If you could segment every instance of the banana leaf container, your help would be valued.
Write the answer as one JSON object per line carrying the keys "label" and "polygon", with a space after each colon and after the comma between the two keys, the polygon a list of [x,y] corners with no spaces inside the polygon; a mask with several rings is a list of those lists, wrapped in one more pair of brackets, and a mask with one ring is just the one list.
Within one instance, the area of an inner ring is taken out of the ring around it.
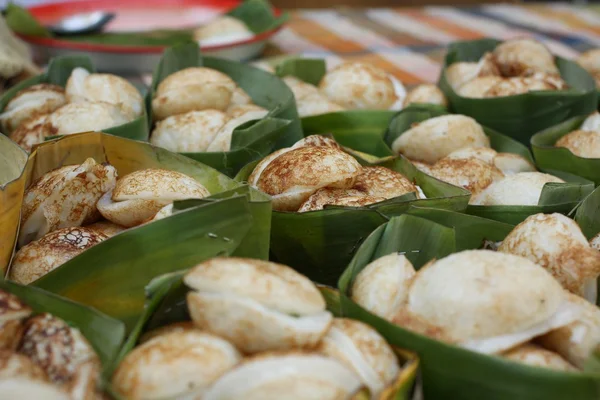
{"label": "banana leaf container", "polygon": [[[544,187],[539,202],[537,206],[490,206],[468,205],[467,213],[485,218],[492,219],[512,224],[516,224],[522,221],[530,215],[542,212],[546,213],[559,212],[564,214],[568,213],[593,190],[593,183],[585,179],[567,172],[543,169],[544,171],[562,178],[567,183],[547,183]],[[399,112],[393,119],[384,138],[385,142],[389,148],[394,140],[400,136],[414,124],[435,117],[448,114],[444,107],[432,105],[414,104]],[[518,154],[533,164],[533,158],[528,148],[519,142],[490,128],[482,126],[485,133],[490,139],[491,147],[498,152]]]}
{"label": "banana leaf container", "polygon": [[[188,270],[160,276],[151,281],[146,288],[147,298],[145,310],[138,320],[133,330],[123,345],[111,368],[106,370],[108,379],[119,363],[135,346],[143,334],[150,331],[173,323],[191,320],[188,311],[186,301],[186,295],[188,291],[181,279]],[[396,380],[391,386],[387,388],[377,400],[410,400],[414,388],[419,366],[419,361],[415,354],[400,348],[394,347],[395,352],[402,364],[401,371]],[[339,295],[338,291],[330,287],[321,286],[320,289],[327,303],[327,308],[335,316],[341,316],[340,311]],[[369,392],[364,390],[352,397],[352,400],[370,400]],[[111,390],[113,397],[118,400],[125,400]]]}
{"label": "banana leaf container", "polygon": [[[470,196],[468,191],[433,178],[416,169],[408,160],[402,157],[388,157],[373,165],[380,165],[401,173],[418,185],[428,199],[417,199],[414,192],[365,207],[327,207],[323,210],[300,213],[273,211],[271,230],[271,258],[281,263],[291,266],[314,281],[326,285],[334,285],[361,242],[374,230],[393,216],[402,214],[413,204],[421,206],[455,210],[461,212],[465,210]],[[235,178],[242,182],[247,180],[257,162],[245,166]],[[356,157],[360,162],[362,157]]]}
{"label": "banana leaf container", "polygon": [[600,185],[600,158],[583,158],[572,153],[568,148],[556,147],[553,145],[562,137],[571,132],[580,128],[586,118],[585,116],[575,117],[556,125],[543,130],[535,134],[531,139],[531,146],[538,166],[543,169],[550,169],[564,172],[580,176],[594,182],[596,185]]}
{"label": "banana leaf container", "polygon": [[[95,69],[92,62],[88,56],[61,56],[52,59],[49,64],[46,72],[42,74],[26,80],[16,85],[4,93],[0,99],[0,112],[4,109],[10,100],[20,91],[37,84],[45,83],[54,84],[64,88],[73,70],[79,67],[94,73]],[[136,140],[146,140],[148,137],[148,126],[146,110],[145,109],[142,115],[129,123],[103,130],[103,132],[118,136]]]}
{"label": "banana leaf container", "polygon": [[574,117],[590,114],[597,108],[597,93],[594,80],[590,74],[574,62],[560,57],[555,57],[556,63],[562,77],[569,86],[569,90],[555,91],[539,91],[511,96],[479,99],[462,97],[455,92],[446,79],[445,74],[448,67],[452,64],[458,62],[476,62],[487,52],[493,51],[500,41],[493,39],[482,39],[470,41],[461,41],[453,43],[448,47],[448,51],[438,84],[448,99],[451,112],[471,116],[483,125],[496,130],[528,145],[531,137],[535,133]]}
{"label": "banana leaf container", "polygon": [[[34,314],[49,313],[63,320],[69,325],[79,329],[92,346],[98,355],[104,372],[110,369],[119,353],[125,338],[125,327],[123,323],[89,307],[82,305],[35,287],[20,285],[16,283],[2,280],[0,284],[0,289],[13,294],[18,297],[33,310]],[[100,382],[105,386],[105,382]]]}
{"label": "banana leaf container", "polygon": [[5,271],[9,263],[16,244],[16,240],[20,218],[20,211],[24,190],[25,180],[21,178],[27,162],[27,154],[16,144],[4,135],[0,135],[0,268]]}
{"label": "banana leaf container", "polygon": [[[100,133],[85,133],[65,136],[38,146],[30,156],[24,172],[17,182],[24,187],[51,170],[63,165],[78,164],[90,157],[99,162],[108,162],[116,168],[120,176],[144,168],[162,168],[181,172],[201,182],[213,195],[205,199],[176,202],[174,206],[179,212],[169,217],[124,231],[85,251],[31,284],[94,308],[126,323],[129,330],[144,308],[144,287],[153,278],[162,274],[183,269],[220,254],[266,259],[269,251],[271,204],[267,196],[235,181],[207,166],[183,156],[143,143]],[[22,199],[14,197],[13,202],[20,204]]]}
{"label": "banana leaf container", "polygon": [[597,188],[580,203],[572,215],[574,219],[578,224],[587,238],[591,239],[599,233],[600,233],[600,187]]}
{"label": "banana leaf container", "polygon": [[392,344],[417,353],[420,359],[424,398],[430,400],[472,400],[487,399],[502,400],[597,399],[600,395],[600,372],[586,371],[578,373],[567,373],[513,363],[499,357],[480,354],[434,340],[402,328],[370,313],[352,301],[349,296],[353,282],[358,273],[370,262],[384,255],[394,252],[405,253],[417,270],[433,258],[440,258],[461,250],[482,248],[485,242],[502,240],[511,229],[510,225],[473,216],[458,214],[442,210],[413,209],[406,214],[394,218],[374,231],[361,245],[339,282],[342,312],[344,316],[360,320],[374,327]]}
{"label": "banana leaf container", "polygon": [[151,103],[158,85],[168,76],[180,70],[191,67],[205,67],[217,70],[229,76],[251,97],[254,103],[269,110],[269,114],[261,120],[244,124],[234,130],[232,137],[231,150],[227,152],[215,152],[181,153],[186,156],[210,166],[230,176],[234,175],[245,165],[255,160],[262,158],[277,149],[288,146],[302,138],[302,130],[297,112],[293,94],[284,82],[271,74],[248,65],[223,59],[203,56],[195,41],[174,46],[166,50],[154,72],[152,84],[146,98],[150,126],[152,126],[152,110]]}

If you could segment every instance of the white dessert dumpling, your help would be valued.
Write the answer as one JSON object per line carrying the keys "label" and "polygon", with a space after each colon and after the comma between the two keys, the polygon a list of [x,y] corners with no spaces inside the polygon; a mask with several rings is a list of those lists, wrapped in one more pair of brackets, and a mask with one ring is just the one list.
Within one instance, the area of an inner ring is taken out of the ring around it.
{"label": "white dessert dumpling", "polygon": [[469,81],[464,84],[459,88],[457,93],[462,97],[475,98],[482,98],[487,97],[487,94],[491,88],[498,84],[503,82],[504,78],[494,75],[487,76],[477,77]]}
{"label": "white dessert dumpling", "polygon": [[70,398],[74,400],[83,400],[95,398],[100,395],[98,388],[100,373],[100,361],[92,346],[78,329],[70,326],[64,321],[48,313],[43,313],[30,318],[26,323],[23,337],[19,351],[27,356],[44,370],[52,383],[70,394]]}
{"label": "white dessert dumpling", "polygon": [[97,207],[102,216],[108,220],[125,227],[136,226],[153,218],[160,209],[176,200],[195,199],[201,199],[210,195],[209,191],[200,183],[188,176],[180,172],[162,169],[145,169],[130,173],[118,180],[113,190],[108,191],[98,200]]}
{"label": "white dessert dumpling", "polygon": [[301,118],[334,112],[343,111],[343,107],[331,101],[326,97],[320,93],[316,93],[304,97],[297,101],[297,107],[298,113]]}
{"label": "white dessert dumpling", "polygon": [[477,196],[473,197],[471,204],[492,206],[493,205],[538,205],[544,186],[548,183],[565,183],[562,179],[551,175],[539,172],[520,172],[512,175],[508,175],[502,179],[500,179],[490,185]]}
{"label": "white dessert dumpling", "polygon": [[142,96],[136,88],[124,78],[111,74],[107,74],[91,73],[84,68],[78,67],[73,70],[67,82],[65,90],[68,102],[103,102],[112,104],[120,107],[127,116],[132,120],[142,115],[143,111],[144,103]]}
{"label": "white dessert dumpling", "polygon": [[353,188],[372,196],[382,197],[388,199],[401,196],[410,193],[415,193],[419,198],[418,190],[415,184],[402,174],[391,169],[379,166],[365,166],[357,177]]}
{"label": "white dessert dumpling", "polygon": [[52,132],[49,125],[46,122],[49,114],[43,114],[31,118],[23,123],[8,136],[16,143],[27,152],[31,152],[33,146],[44,142],[46,137],[51,136]]}
{"label": "white dessert dumpling", "polygon": [[352,288],[351,296],[352,300],[367,310],[387,320],[392,320],[398,313],[403,306],[407,295],[410,283],[415,274],[415,269],[408,259],[403,255],[395,253],[390,254],[379,258],[370,263],[356,276]]}
{"label": "white dessert dumpling", "polygon": [[153,115],[156,120],[161,120],[172,115],[184,113],[191,111],[199,111],[207,109],[214,109],[225,111],[230,104],[237,85],[230,77],[216,70],[204,67],[190,67],[171,74],[158,85],[152,104]]}
{"label": "white dessert dumpling", "polygon": [[246,112],[242,112],[242,110],[238,108],[237,115],[228,120],[219,130],[216,134],[213,140],[208,147],[206,151],[213,152],[228,152],[231,148],[231,143],[234,130],[247,122],[264,118],[268,113],[267,109],[246,108]]}
{"label": "white dessert dumpling", "polygon": [[578,370],[574,366],[558,354],[531,343],[527,343],[510,350],[502,354],[502,357],[523,364],[538,367],[551,369],[559,371],[571,372],[575,372]]}
{"label": "white dessert dumpling", "polygon": [[486,250],[472,250],[460,252],[430,263],[419,270],[410,284],[405,311],[442,329],[457,340],[457,344],[468,349],[488,354],[496,354],[512,348],[533,338],[573,322],[578,315],[576,309],[568,302],[567,293],[555,279],[542,267],[523,257]]}
{"label": "white dessert dumpling", "polygon": [[599,251],[600,251],[600,233],[599,233],[591,239],[590,242],[591,247]]}
{"label": "white dessert dumpling", "polygon": [[95,222],[99,217],[96,204],[103,194],[115,187],[117,175],[116,169],[112,166],[107,164],[99,164],[90,158],[80,165],[72,165],[59,168],[49,172],[36,181],[26,190],[23,201],[21,220],[21,227],[18,242],[19,246],[23,246],[33,240],[39,239],[47,233],[60,228],[78,226]]}
{"label": "white dessert dumpling", "polygon": [[2,328],[0,331],[0,351],[5,352],[11,352],[15,351],[20,343],[23,333],[24,321],[32,314],[33,310],[16,296],[4,290],[0,290],[0,323]]}
{"label": "white dessert dumpling", "polygon": [[20,91],[9,101],[0,116],[0,126],[4,133],[8,134],[15,130],[24,122],[41,115],[50,113],[67,103],[65,95],[65,90],[60,86],[49,84],[37,84]]}
{"label": "white dessert dumpling", "polygon": [[212,108],[200,111],[193,111],[181,114],[173,115],[161,121],[157,122],[149,141],[154,145],[161,147],[173,152],[205,152],[216,136],[220,129],[224,126],[229,117],[223,112]]}
{"label": "white dessert dumpling", "polygon": [[199,42],[200,45],[216,45],[251,39],[255,34],[248,28],[244,22],[239,19],[227,15],[223,15],[194,30],[194,39]]}
{"label": "white dessert dumpling", "polygon": [[204,396],[202,400],[224,400],[233,399],[256,400],[277,400],[283,397],[287,400],[339,400],[352,398],[362,387],[360,378],[346,365],[332,358],[315,353],[295,351],[287,352],[268,352],[250,357],[216,381]]}
{"label": "white dessert dumpling", "polygon": [[500,72],[496,66],[491,53],[487,53],[477,62],[457,62],[452,64],[446,69],[445,74],[446,79],[452,88],[456,91],[467,83],[479,77],[494,76],[500,76]]}
{"label": "white dessert dumpling", "polygon": [[400,371],[397,358],[392,349],[381,335],[374,329],[368,325],[358,321],[344,318],[335,318],[327,334],[322,340],[317,351],[338,360],[354,371],[360,378],[363,384],[369,389],[372,399],[377,400],[386,387],[391,386]]}
{"label": "white dessert dumpling", "polygon": [[273,208],[280,211],[297,211],[305,200],[319,189],[327,187],[331,188],[348,189],[353,186],[362,168],[356,159],[336,147],[328,146],[303,145],[299,147],[286,148],[276,151],[259,162],[248,179],[249,184],[272,196]]}
{"label": "white dessert dumpling", "polygon": [[543,73],[537,73],[530,76],[521,76],[505,78],[493,85],[484,93],[483,97],[498,97],[516,95],[534,91],[544,91],[561,90],[566,88],[566,83],[559,77],[557,77]]}
{"label": "white dessert dumpling", "polygon": [[65,135],[83,132],[94,131],[99,131],[128,123],[133,119],[128,115],[118,106],[104,102],[78,102],[64,105],[49,115],[46,121],[49,126],[51,135]]}
{"label": "white dessert dumpling", "polygon": [[28,284],[38,279],[78,255],[85,250],[109,238],[110,237],[94,229],[83,227],[69,227],[56,230],[46,235],[40,239],[32,242],[24,246],[16,253],[10,269],[10,279],[22,284]]}
{"label": "white dessert dumpling", "polygon": [[584,158],[600,158],[600,130],[589,130],[579,129],[569,133],[558,140],[555,144],[556,147],[561,147],[566,148],[571,151],[575,155]]}
{"label": "white dessert dumpling", "polygon": [[600,253],[592,248],[575,221],[561,214],[556,213],[552,214],[536,214],[529,217],[513,229],[499,247],[499,251],[525,257],[545,268],[570,292],[583,297],[595,304],[597,296],[597,279],[600,274]]}
{"label": "white dessert dumpling", "polygon": [[218,336],[195,329],[173,331],[157,335],[134,349],[125,357],[113,374],[112,383],[115,389],[120,395],[132,400],[161,399],[171,398],[184,399],[191,399],[200,398],[213,382],[240,362],[242,357],[233,345]]}
{"label": "white dessert dumpling", "polygon": [[576,60],[576,62],[590,73],[594,78],[596,82],[596,86],[600,88],[600,49],[593,49],[588,51],[581,54]]}
{"label": "white dessert dumpling", "polygon": [[244,353],[253,353],[271,350],[285,350],[293,348],[312,348],[320,341],[330,327],[332,316],[326,309],[325,300],[317,288],[309,279],[284,265],[254,259],[232,258],[214,258],[198,265],[185,275],[184,282],[191,290],[187,296],[187,304],[192,319],[197,327],[210,331],[228,340]]}
{"label": "white dessert dumpling", "polygon": [[518,154],[508,153],[498,153],[493,149],[485,147],[467,147],[453,152],[446,157],[449,159],[462,159],[475,158],[495,166],[505,175],[509,175],[521,172],[530,172],[535,171],[535,166],[528,160]]}
{"label": "white dessert dumpling", "polygon": [[315,211],[324,209],[326,205],[349,207],[361,207],[387,200],[385,197],[375,196],[369,195],[361,191],[353,189],[327,188],[327,187],[318,190],[314,193],[302,204],[298,210],[298,212],[302,212]]}
{"label": "white dessert dumpling", "polygon": [[348,109],[366,109],[397,110],[401,108],[406,92],[403,86],[397,79],[381,69],[369,64],[357,63],[345,63],[326,73],[319,85],[319,89],[330,100]]}
{"label": "white dessert dumpling", "polygon": [[579,368],[584,368],[586,362],[598,344],[600,344],[600,308],[578,296],[570,294],[569,297],[570,301],[578,306],[580,310],[580,315],[575,321],[570,324],[552,331],[537,339],[540,344],[546,348],[556,352],[562,356],[571,363]]}
{"label": "white dessert dumpling", "polygon": [[498,45],[493,52],[495,62],[503,76],[513,76],[526,75],[537,72],[543,72],[553,74],[558,74],[559,72],[554,60],[554,56],[551,53],[543,44],[535,40],[526,38],[508,40]]}
{"label": "white dessert dumpling", "polygon": [[435,104],[445,106],[449,105],[448,104],[447,100],[443,93],[436,85],[432,84],[421,84],[409,91],[404,101],[404,108],[410,104],[415,103],[420,103]]}
{"label": "white dessert dumpling", "polygon": [[435,164],[430,169],[430,175],[438,179],[456,186],[461,187],[469,191],[475,196],[483,191],[495,182],[503,178],[504,174],[495,166],[475,158],[457,159],[444,158]]}
{"label": "white dessert dumpling", "polygon": [[457,150],[467,147],[490,147],[490,141],[479,124],[472,118],[461,115],[445,115],[438,117],[431,118],[420,123],[405,132],[393,141],[392,146],[393,151],[401,154],[412,160],[421,161],[431,164],[436,162]]}

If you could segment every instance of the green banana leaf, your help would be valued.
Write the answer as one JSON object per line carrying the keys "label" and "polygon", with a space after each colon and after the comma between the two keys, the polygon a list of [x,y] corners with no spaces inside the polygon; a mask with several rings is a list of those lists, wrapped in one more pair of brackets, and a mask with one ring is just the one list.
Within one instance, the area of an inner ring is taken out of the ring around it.
{"label": "green banana leaf", "polygon": [[4,276],[4,274],[7,270],[15,247],[18,228],[20,217],[20,211],[24,193],[24,179],[18,179],[22,176],[27,160],[27,154],[18,146],[4,135],[0,135],[0,276]]}
{"label": "green banana leaf", "polygon": [[327,71],[325,60],[321,59],[298,58],[286,56],[284,59],[274,61],[275,74],[280,77],[293,76],[307,83],[317,86]]}
{"label": "green banana leaf", "polygon": [[269,114],[257,122],[250,122],[235,129],[233,133],[231,151],[227,152],[182,153],[186,156],[208,165],[230,176],[235,175],[244,165],[261,158],[279,148],[288,146],[302,138],[302,132],[292,92],[283,82],[273,75],[259,69],[243,64],[227,60],[202,56],[196,43],[185,43],[167,49],[154,72],[152,85],[146,100],[151,125],[152,117],[151,101],[160,82],[170,75],[184,68],[202,66],[215,69],[228,75],[243,89],[248,93],[255,103],[269,110]]}
{"label": "green banana leaf", "polygon": [[[170,46],[193,39],[193,29],[159,29],[159,30],[135,32],[105,32],[61,37],[62,40],[108,45],[135,46]],[[237,7],[231,10],[227,14],[244,22],[253,33],[260,34],[281,27],[289,18],[289,13],[275,15],[270,4],[267,0],[246,0]],[[28,10],[11,3],[6,8],[6,20],[9,27],[15,32],[23,35],[37,37],[50,37],[54,35],[35,19]]]}
{"label": "green banana leaf", "polygon": [[598,187],[579,204],[574,214],[574,219],[578,224],[587,238],[590,239],[597,235],[600,231],[600,187]]}
{"label": "green banana leaf", "polygon": [[[417,199],[412,193],[369,206],[353,208],[345,207],[327,207],[323,210],[302,213],[274,211],[272,215],[271,236],[271,257],[281,263],[291,266],[314,281],[326,285],[334,285],[361,242],[375,229],[390,217],[404,213],[413,204],[421,206],[464,211],[470,196],[468,191],[437,180],[419,171],[404,157],[395,157],[381,162],[377,164],[402,173],[421,187],[428,199]],[[257,162],[245,166],[235,178],[240,181],[246,181]]]}
{"label": "green banana leaf", "polygon": [[95,308],[125,322],[130,330],[144,307],[144,287],[155,276],[189,267],[208,258],[224,254],[266,259],[269,251],[271,205],[267,196],[230,179],[211,168],[187,158],[144,143],[99,133],[86,133],[67,136],[42,144],[31,155],[22,179],[26,182],[25,187],[45,173],[61,165],[77,164],[92,156],[97,162],[110,162],[121,175],[145,168],[163,168],[179,171],[201,182],[213,195],[204,200],[191,200],[175,203],[175,210],[184,210],[167,218],[127,230],[89,249],[32,284]]}
{"label": "green banana leaf", "polygon": [[[190,320],[186,302],[186,295],[189,290],[183,283],[182,278],[188,270],[177,272],[160,276],[154,279],[146,286],[147,300],[144,314],[137,321],[135,329],[131,332],[112,365],[106,376],[108,380],[120,362],[136,345],[143,333],[177,322]],[[396,353],[403,364],[402,371],[393,386],[392,393],[379,400],[409,400],[418,370],[419,361],[415,354],[395,347]],[[339,305],[339,292],[332,288],[319,287],[327,302],[327,307],[335,316]],[[357,400],[368,400],[369,396],[365,393],[361,393]]]}
{"label": "green banana leaf", "polygon": [[70,325],[78,328],[94,348],[100,359],[105,370],[111,366],[116,357],[125,337],[125,328],[123,323],[93,309],[35,287],[20,285],[16,283],[7,281],[0,281],[0,288],[15,295],[32,308],[35,313],[49,313],[62,319]]}
{"label": "green banana leaf", "polygon": [[567,183],[546,183],[542,191],[538,205],[534,206],[485,206],[469,205],[466,213],[490,219],[501,221],[517,225],[531,215],[539,213],[557,213],[568,214],[584,199],[594,190],[594,184],[586,179],[560,171],[548,170],[542,171],[556,176],[564,180]]}
{"label": "green banana leaf", "polygon": [[[49,83],[64,87],[74,68],[81,67],[91,72],[96,72],[92,63],[88,56],[63,56],[52,59],[49,64],[47,71],[41,75],[30,78],[16,85],[4,93],[0,99],[0,112],[5,108],[8,103],[19,91],[39,83]],[[103,130],[106,133],[136,140],[146,140],[148,136],[148,128],[146,110],[143,115],[128,123]]]}
{"label": "green banana leaf", "polygon": [[419,216],[407,214],[394,218],[374,231],[361,245],[339,282],[342,309],[345,316],[363,321],[376,328],[391,344],[417,353],[421,361],[420,365],[424,398],[430,400],[478,400],[483,399],[538,400],[569,399],[588,400],[597,399],[600,393],[600,374],[591,372],[567,373],[532,367],[511,362],[498,357],[480,354],[434,340],[402,328],[370,313],[353,302],[349,297],[352,284],[357,274],[370,262],[393,251],[405,253],[417,270],[433,258],[441,258],[457,251],[464,250],[468,243],[460,244],[461,236],[467,234],[473,238],[478,237],[496,241],[508,228],[494,221],[481,221],[472,228],[467,221],[477,217],[465,216],[466,221],[458,221],[460,216],[435,217],[430,210],[421,210]]}
{"label": "green banana leaf", "polygon": [[570,90],[556,91],[540,91],[505,97],[478,99],[466,98],[458,95],[446,80],[445,73],[448,66],[454,63],[462,61],[469,62],[477,61],[487,52],[493,51],[500,42],[493,39],[481,39],[479,40],[455,42],[449,46],[438,84],[448,99],[452,112],[471,116],[483,125],[496,130],[528,145],[531,137],[535,133],[573,117],[590,114],[597,108],[597,93],[594,80],[588,72],[572,61],[556,57],[556,64],[563,78],[569,86]]}
{"label": "green banana leaf", "polygon": [[557,170],[566,172],[583,177],[589,180],[594,181],[596,185],[600,184],[600,159],[585,158],[577,156],[568,149],[564,148],[554,147],[554,144],[562,137],[571,132],[580,128],[586,116],[575,117],[537,133],[532,137],[531,142],[537,165],[541,168]]}
{"label": "green banana leaf", "polygon": [[392,119],[394,114],[387,111],[356,110],[358,111],[349,111],[332,113],[302,118],[302,125],[305,136],[316,134],[331,134],[339,144],[349,149],[381,158],[385,158],[393,155],[393,153],[385,141],[384,137],[389,124]]}

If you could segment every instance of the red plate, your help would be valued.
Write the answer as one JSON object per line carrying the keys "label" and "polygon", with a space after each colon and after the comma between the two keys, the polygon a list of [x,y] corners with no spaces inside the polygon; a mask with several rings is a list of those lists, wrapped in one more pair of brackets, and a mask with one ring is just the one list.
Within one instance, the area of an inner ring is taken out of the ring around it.
{"label": "red plate", "polygon": [[[240,4],[241,0],[83,0],[79,1],[49,3],[32,7],[28,9],[35,17],[45,25],[50,25],[65,17],[75,14],[93,11],[111,11],[118,15],[107,25],[106,30],[112,32],[145,31],[159,29],[178,29],[198,26],[234,8]],[[78,51],[116,53],[140,53],[153,54],[160,53],[164,50],[164,46],[125,46],[75,42],[56,38],[44,38],[22,35],[23,39],[32,44],[41,47]],[[201,46],[205,54],[266,41],[280,29],[279,27],[248,39],[225,44]],[[275,14],[279,15],[280,11],[275,9]]]}

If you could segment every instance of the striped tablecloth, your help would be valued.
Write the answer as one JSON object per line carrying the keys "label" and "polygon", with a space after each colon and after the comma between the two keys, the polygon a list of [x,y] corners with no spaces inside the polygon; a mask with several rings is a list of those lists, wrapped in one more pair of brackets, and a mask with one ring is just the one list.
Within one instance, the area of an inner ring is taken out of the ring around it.
{"label": "striped tablecloth", "polygon": [[490,5],[471,8],[439,7],[376,9],[362,9],[340,8],[333,10],[300,10],[292,12],[291,21],[271,42],[265,53],[265,57],[287,54],[299,54],[309,57],[325,58],[331,67],[344,60],[369,62],[381,67],[400,78],[407,86],[423,82],[435,82],[438,77],[446,45],[454,41],[488,37],[503,39],[526,36],[532,36],[542,41],[556,54],[570,59],[583,51],[600,46],[600,8],[588,7],[578,7],[564,3],[538,5]]}

